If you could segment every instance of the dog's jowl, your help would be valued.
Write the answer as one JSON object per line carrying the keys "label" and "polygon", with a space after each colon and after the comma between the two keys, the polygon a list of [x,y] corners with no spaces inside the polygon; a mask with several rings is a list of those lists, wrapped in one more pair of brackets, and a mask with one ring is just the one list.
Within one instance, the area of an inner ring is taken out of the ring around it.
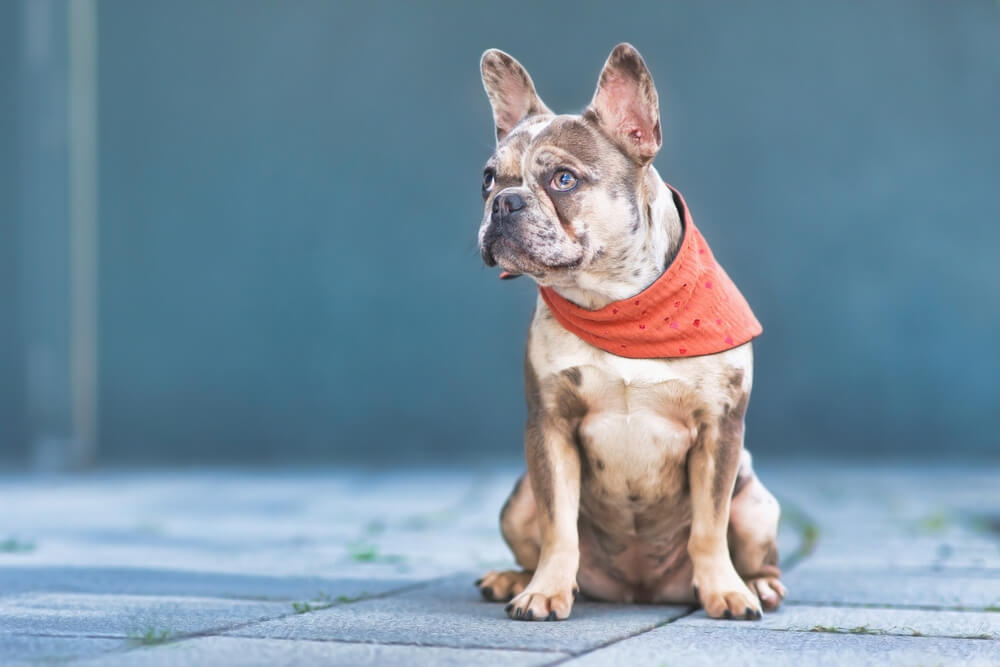
{"label": "dog's jowl", "polygon": [[652,163],[662,144],[657,91],[643,59],[631,45],[615,47],[601,72],[592,102],[581,115],[556,115],[541,101],[526,70],[510,56],[497,50],[486,51],[481,62],[483,81],[493,112],[498,144],[483,173],[484,218],[478,235],[484,262],[537,281],[539,294],[527,344],[524,367],[528,413],[525,435],[526,470],[501,512],[501,530],[521,570],[487,573],[478,583],[485,598],[505,602],[509,617],[527,620],[567,619],[579,591],[595,599],[642,603],[700,603],[710,617],[752,619],[778,606],[786,591],[780,580],[776,542],[779,506],[754,473],[743,445],[744,421],[752,384],[752,340],[762,329],[744,299],[714,257],[680,194],[662,181]]}

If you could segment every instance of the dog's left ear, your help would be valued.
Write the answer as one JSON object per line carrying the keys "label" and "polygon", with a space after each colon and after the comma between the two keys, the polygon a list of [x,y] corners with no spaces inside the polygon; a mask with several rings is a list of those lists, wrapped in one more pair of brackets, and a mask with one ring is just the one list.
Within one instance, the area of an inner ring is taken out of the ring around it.
{"label": "dog's left ear", "polygon": [[652,161],[662,145],[658,97],[652,77],[642,57],[634,47],[626,42],[615,47],[602,70],[594,97],[585,115],[594,114],[603,132],[639,163],[645,165]]}

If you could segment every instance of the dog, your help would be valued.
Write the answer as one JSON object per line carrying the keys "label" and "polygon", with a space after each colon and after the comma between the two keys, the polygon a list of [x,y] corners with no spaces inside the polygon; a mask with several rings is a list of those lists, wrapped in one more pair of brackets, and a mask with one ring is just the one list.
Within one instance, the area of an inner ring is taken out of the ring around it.
{"label": "dog", "polygon": [[679,193],[664,183],[652,163],[662,144],[658,98],[650,71],[635,47],[622,43],[612,51],[601,73],[594,97],[582,115],[555,115],[541,100],[525,67],[501,50],[485,51],[480,74],[495,117],[496,147],[483,172],[484,214],[477,240],[485,264],[502,268],[504,277],[530,276],[540,287],[524,359],[527,412],[524,447],[527,466],[500,513],[501,532],[521,570],[489,572],[476,582],[485,599],[506,602],[506,615],[519,621],[568,619],[578,592],[595,599],[615,602],[700,604],[709,617],[753,620],[778,606],[786,594],[780,575],[776,538],[780,510],[777,501],[754,474],[749,454],[743,447],[744,419],[752,383],[752,339],[761,329],[745,301],[713,258]]}

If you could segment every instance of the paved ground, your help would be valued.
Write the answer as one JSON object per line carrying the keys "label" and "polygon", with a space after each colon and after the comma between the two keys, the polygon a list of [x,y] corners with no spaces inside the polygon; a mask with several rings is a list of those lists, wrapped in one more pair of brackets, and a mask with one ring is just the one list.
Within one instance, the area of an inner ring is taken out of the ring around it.
{"label": "paved ground", "polygon": [[355,471],[98,473],[75,477],[0,477],[0,664],[70,661],[113,665],[282,664],[515,665],[861,664],[885,665],[1000,664],[1000,471],[999,467],[935,468],[757,465],[759,473],[784,504],[781,544],[791,599],[761,622],[709,621],[700,611],[670,606],[622,606],[583,601],[562,624],[507,621],[499,604],[482,602],[471,582],[485,570],[512,564],[498,533],[497,513],[518,471],[419,471],[377,473]]}

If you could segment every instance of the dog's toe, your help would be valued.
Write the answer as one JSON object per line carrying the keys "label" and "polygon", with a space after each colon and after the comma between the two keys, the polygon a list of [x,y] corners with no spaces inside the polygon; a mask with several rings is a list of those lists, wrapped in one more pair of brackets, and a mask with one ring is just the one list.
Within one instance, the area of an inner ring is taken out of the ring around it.
{"label": "dog's toe", "polygon": [[509,571],[496,572],[491,571],[478,580],[476,584],[483,598],[488,601],[501,602],[509,601],[522,592],[530,581],[531,573],[526,571]]}

